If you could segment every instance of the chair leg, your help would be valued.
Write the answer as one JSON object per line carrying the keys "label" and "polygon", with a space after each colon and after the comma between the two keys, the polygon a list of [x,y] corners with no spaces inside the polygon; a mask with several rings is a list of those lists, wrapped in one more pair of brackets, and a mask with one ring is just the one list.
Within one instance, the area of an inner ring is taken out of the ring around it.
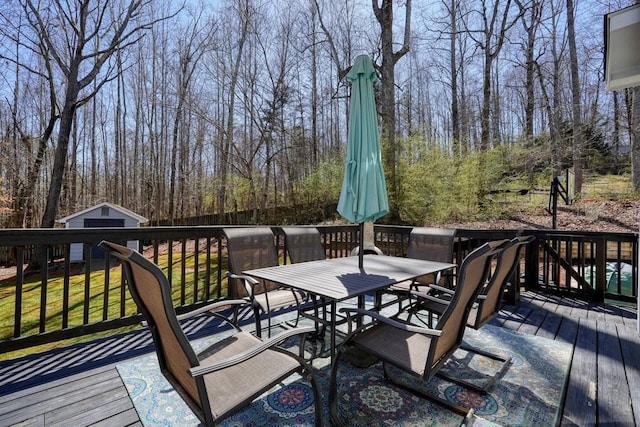
{"label": "chair leg", "polygon": [[[396,382],[388,375],[386,368],[386,363],[383,363],[383,367],[385,379],[394,385],[404,389],[411,393],[441,405],[463,416],[460,426],[473,426],[474,412],[473,408],[465,408],[447,401],[437,396],[425,393]],[[337,381],[337,374],[339,362],[341,357],[344,352],[345,346],[341,345],[337,352],[332,365],[329,388],[329,395],[330,417],[333,425],[341,427],[346,425],[340,418],[338,408]]]}
{"label": "chair leg", "polygon": [[[421,324],[429,328],[433,327],[434,315],[431,311],[427,310],[422,310],[418,302],[414,302],[416,303],[411,303],[402,311],[408,315],[406,321],[411,323],[413,317]],[[428,316],[426,321],[421,317],[420,313],[426,311]]]}
{"label": "chair leg", "polygon": [[[314,396],[315,415],[315,426],[322,426],[322,398],[321,389],[317,379],[316,372],[310,363],[307,363],[303,356],[301,351],[297,357],[294,353],[293,357],[300,363],[299,374],[311,384],[312,391]],[[302,338],[301,347],[304,347],[304,335]],[[288,353],[288,351],[280,349],[281,352]]]}
{"label": "chair leg", "polygon": [[465,425],[470,420],[472,421],[474,414],[473,408],[468,408],[457,405],[442,398],[436,395],[419,390],[398,382],[387,372],[387,363],[383,363],[383,367],[385,379],[394,385],[406,390],[425,399],[432,401],[453,411],[465,417],[464,418],[460,425]]}
{"label": "chair leg", "polygon": [[268,338],[272,337],[271,336],[271,330],[272,326],[271,319],[271,312],[270,310],[267,314],[268,333]]}
{"label": "chair leg", "polygon": [[338,427],[347,426],[340,418],[338,410],[337,381],[337,372],[340,359],[344,351],[344,347],[341,345],[337,351],[334,359],[332,365],[329,388],[329,395],[330,417],[333,425]]}
{"label": "chair leg", "polygon": [[301,315],[300,314],[301,310],[300,305],[298,302],[296,305],[296,317],[294,321],[285,320],[283,323],[278,324],[278,326],[280,326],[286,329],[286,327],[296,328],[298,326]]}
{"label": "chair leg", "polygon": [[[314,309],[314,317],[315,319],[314,323],[316,330],[316,336],[319,338],[323,338],[325,333],[326,328],[327,316],[326,301],[324,297],[318,298],[316,295],[312,296],[313,301],[312,302]],[[321,322],[317,319],[320,319],[319,315],[319,306],[322,311],[322,318],[323,322]]]}
{"label": "chair leg", "polygon": [[296,310],[296,317],[295,321],[291,326],[295,328],[296,327],[298,327],[300,316],[300,305],[298,302]]}
{"label": "chair leg", "polygon": [[315,412],[315,426],[322,426],[322,397],[320,387],[315,376],[314,372],[312,367],[308,367],[305,363],[304,371],[306,372],[306,376],[309,382],[311,383],[314,396]]}
{"label": "chair leg", "polygon": [[234,325],[238,325],[238,316],[239,308],[238,306],[234,306],[233,311],[233,317],[232,317]]}
{"label": "chair leg", "polygon": [[[436,373],[437,376],[484,394],[488,393],[495,385],[499,378],[501,378],[506,372],[511,364],[511,358],[506,356],[506,358],[494,353],[488,352],[479,348],[464,344],[461,344],[459,348],[466,351],[495,360],[502,362],[499,370],[482,386],[455,377],[441,372]],[[419,308],[412,312],[410,307],[409,312],[409,316],[408,321],[413,316],[428,327],[432,327],[432,323],[434,319],[434,313],[429,310],[425,310],[428,314],[428,322],[424,322],[417,314],[419,310]]]}
{"label": "chair leg", "polygon": [[455,377],[441,372],[435,374],[440,377],[463,386],[468,387],[483,394],[488,393],[495,385],[499,378],[501,378],[506,372],[511,364],[511,357],[505,357],[468,345],[463,344],[459,348],[466,351],[495,360],[502,362],[500,368],[495,374],[488,379],[486,383],[482,386]]}
{"label": "chair leg", "polygon": [[254,307],[254,315],[256,331],[256,336],[260,338],[262,337],[261,324],[260,310],[258,307]]}

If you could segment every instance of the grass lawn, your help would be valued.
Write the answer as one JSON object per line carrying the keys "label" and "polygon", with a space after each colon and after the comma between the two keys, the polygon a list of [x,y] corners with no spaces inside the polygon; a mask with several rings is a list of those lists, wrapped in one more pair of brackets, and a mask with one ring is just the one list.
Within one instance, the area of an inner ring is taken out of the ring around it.
{"label": "grass lawn", "polygon": [[[40,333],[41,302],[46,298],[45,325],[45,332],[63,329],[64,301],[68,304],[66,328],[83,325],[86,314],[89,324],[104,320],[120,318],[135,314],[137,309],[122,279],[122,270],[119,264],[110,268],[108,276],[102,268],[91,271],[89,288],[85,291],[85,273],[79,269],[71,274],[66,289],[62,272],[51,272],[45,290],[41,286],[41,278],[39,274],[28,275],[24,280],[20,311],[21,319],[20,333],[23,337]],[[199,258],[197,270],[197,290],[196,281],[195,255],[187,254],[184,261],[184,292],[179,286],[182,281],[183,260],[179,252],[173,254],[171,272],[172,294],[175,307],[188,303],[203,299],[206,274],[206,261],[203,256]],[[14,334],[15,318],[16,285],[15,277],[0,281],[0,313],[4,314],[0,319],[0,339],[10,339]],[[108,331],[100,334],[96,334],[40,346],[37,351],[88,340],[101,335],[110,335],[118,331]],[[212,254],[211,261],[210,292],[212,296],[217,294],[217,258]],[[1,360],[36,351],[33,347],[25,350],[0,355]],[[167,253],[159,256],[158,263],[167,275],[169,259]]]}

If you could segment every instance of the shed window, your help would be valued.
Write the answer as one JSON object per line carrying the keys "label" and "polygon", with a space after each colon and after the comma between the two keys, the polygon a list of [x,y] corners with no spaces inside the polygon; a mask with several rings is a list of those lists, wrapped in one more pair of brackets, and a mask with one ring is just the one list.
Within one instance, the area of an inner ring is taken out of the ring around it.
{"label": "shed window", "polygon": [[101,216],[109,216],[109,207],[105,206],[101,207]]}

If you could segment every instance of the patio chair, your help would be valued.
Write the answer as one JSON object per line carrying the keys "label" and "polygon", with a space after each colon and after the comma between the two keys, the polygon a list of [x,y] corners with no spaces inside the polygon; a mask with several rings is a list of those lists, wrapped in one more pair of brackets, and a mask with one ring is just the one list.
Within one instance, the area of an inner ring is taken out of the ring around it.
{"label": "patio chair", "polygon": [[[389,370],[387,365],[392,365],[422,380],[427,380],[434,376],[461,344],[471,306],[488,276],[492,257],[496,255],[505,241],[486,243],[468,254],[461,263],[458,273],[456,290],[451,301],[433,329],[405,323],[397,318],[389,318],[377,312],[355,308],[342,308],[343,312],[350,316],[370,316],[371,321],[349,333],[339,348],[331,372],[329,394],[329,400],[331,419],[337,425],[344,425],[338,413],[337,375],[341,357],[349,347],[355,347],[362,352],[370,354],[381,360],[386,379],[394,384],[408,389],[414,394],[439,403],[464,415],[466,419],[471,417],[473,411],[451,403],[437,396],[412,388],[397,381]],[[349,387],[357,387],[356,383]]]}
{"label": "patio chair", "polygon": [[325,249],[322,243],[320,232],[315,227],[311,228],[307,227],[282,227],[281,229],[285,235],[287,251],[291,263],[297,263],[325,259],[326,255]]}
{"label": "patio chair", "polygon": [[[273,310],[294,306],[299,309],[301,301],[306,300],[306,295],[300,291],[282,287],[274,283],[261,281],[249,276],[241,274],[243,271],[260,268],[271,267],[279,265],[277,248],[275,244],[275,236],[269,227],[244,227],[242,228],[225,228],[224,233],[227,239],[229,269],[228,274],[230,291],[234,297],[246,297],[251,301],[255,316],[256,334],[260,337],[262,333],[261,320],[262,312],[267,318],[269,337],[271,333],[271,319]],[[293,325],[297,327],[298,315]]]}
{"label": "patio chair", "polygon": [[[504,245],[497,259],[495,268],[489,279],[481,289],[470,311],[467,321],[467,325],[477,330],[496,316],[501,308],[502,296],[510,278],[512,277],[520,258],[521,249],[535,238],[534,236],[517,236]],[[454,290],[433,285],[425,292],[413,292],[412,296],[417,297],[417,302],[413,304],[410,311],[414,315],[419,316],[420,311],[425,311],[428,317],[427,325],[431,325],[433,316],[441,316],[451,302],[454,295]],[[511,358],[498,355],[478,348],[462,344],[460,348],[501,362],[501,366],[489,381],[482,387],[482,391],[488,392],[509,367],[511,363]],[[447,379],[455,380],[452,376]]]}
{"label": "patio chair", "polygon": [[[535,236],[517,236],[506,243],[498,257],[494,272],[480,292],[472,308],[467,322],[468,326],[478,329],[495,317],[499,311],[502,301],[502,297],[511,277],[515,271],[519,260],[522,248],[535,239]],[[420,298],[420,302],[414,308],[423,309],[435,315],[440,315],[449,303],[455,290],[431,284],[427,292],[412,292],[416,297]]]}
{"label": "patio chair", "polygon": [[[289,259],[291,263],[298,263],[326,259],[326,254],[325,249],[322,243],[321,235],[317,228],[313,227],[282,227],[281,229],[285,235],[286,246]],[[305,308],[305,311],[309,310],[313,310],[313,315],[301,314],[304,316],[312,318],[315,322],[317,334],[318,337],[323,337],[328,323],[327,316],[327,303],[322,297],[318,302],[318,297],[314,295],[310,295],[313,301],[310,307]],[[322,309],[323,315],[322,320],[319,316],[318,309]],[[318,324],[321,323],[322,327]]]}
{"label": "patio chair", "polygon": [[[111,242],[104,241],[100,244],[121,261],[129,289],[151,332],[161,371],[182,398],[205,425],[211,426],[248,405],[256,398],[294,373],[302,374],[311,383],[315,401],[315,423],[321,426],[321,395],[313,370],[301,357],[305,334],[314,330],[310,328],[291,329],[265,341],[248,332],[242,331],[235,323],[223,316],[220,310],[226,307],[247,304],[246,300],[223,300],[197,309],[184,315],[177,316],[173,305],[170,285],[165,275],[159,267],[134,250]],[[216,342],[198,353],[195,352],[179,323],[183,319],[206,312],[220,318],[233,326],[234,330],[231,335]],[[279,346],[285,339],[300,335],[300,356]]]}
{"label": "patio chair", "polygon": [[[428,227],[414,227],[410,234],[406,256],[409,258],[421,259],[441,262],[452,263],[454,258],[454,246],[456,233],[455,229]],[[441,284],[451,287],[453,284],[453,272],[450,270],[443,274],[440,272],[435,275],[429,275],[418,278],[412,281],[402,282],[391,286],[384,292],[396,295],[400,311],[402,308],[402,302],[408,298],[412,290],[417,291],[422,287],[434,284],[438,285]]]}

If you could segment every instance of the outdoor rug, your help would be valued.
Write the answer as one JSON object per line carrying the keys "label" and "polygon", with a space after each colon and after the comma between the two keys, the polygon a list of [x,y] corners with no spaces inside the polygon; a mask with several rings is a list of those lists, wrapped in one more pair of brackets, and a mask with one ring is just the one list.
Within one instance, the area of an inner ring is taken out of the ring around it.
{"label": "outdoor rug", "polygon": [[[417,387],[439,395],[452,402],[475,409],[475,426],[554,426],[559,413],[573,350],[568,344],[487,325],[478,331],[467,329],[464,342],[512,358],[512,364],[489,394],[482,395],[437,377],[423,383],[397,370],[397,377]],[[342,362],[339,369],[339,410],[344,421],[351,426],[440,426],[459,425],[462,419],[460,415],[384,381],[382,366],[378,363],[364,369]],[[144,426],[197,426],[199,421],[159,372],[156,356],[152,354],[116,366]],[[291,381],[256,400],[248,407],[219,424],[228,427],[245,426],[312,426],[314,421],[313,395],[309,383],[293,376]],[[481,383],[497,369],[496,362],[459,349],[442,369],[457,377]],[[327,397],[330,368],[326,365],[317,371],[323,397],[323,424],[330,425]],[[207,338],[194,342],[194,347],[201,348],[207,344]]]}

